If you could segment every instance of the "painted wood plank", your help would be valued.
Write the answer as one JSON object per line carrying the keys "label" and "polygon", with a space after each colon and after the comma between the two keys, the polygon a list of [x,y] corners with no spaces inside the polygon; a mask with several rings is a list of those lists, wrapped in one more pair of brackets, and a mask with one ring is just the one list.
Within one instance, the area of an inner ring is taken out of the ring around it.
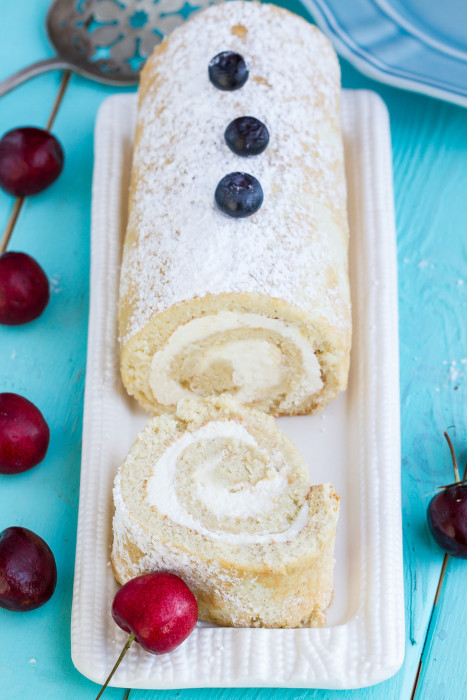
{"label": "painted wood plank", "polygon": [[466,571],[466,561],[450,557],[448,561],[444,582],[439,602],[434,611],[422,658],[422,667],[415,700],[423,700],[427,698],[441,698],[445,700],[459,700],[465,696],[467,687],[467,666],[464,662],[466,648],[467,610],[465,605]]}

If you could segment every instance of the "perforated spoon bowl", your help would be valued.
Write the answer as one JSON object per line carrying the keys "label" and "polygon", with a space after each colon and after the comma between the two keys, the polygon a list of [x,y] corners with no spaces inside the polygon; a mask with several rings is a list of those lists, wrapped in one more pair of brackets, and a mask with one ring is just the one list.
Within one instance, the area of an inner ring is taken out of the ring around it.
{"label": "perforated spoon bowl", "polygon": [[86,77],[105,83],[124,86],[137,83],[142,66],[156,45],[162,41],[163,37],[195,12],[215,3],[211,0],[193,0],[193,6],[185,0],[54,0],[48,11],[46,22],[48,37],[56,52],[55,57],[39,61],[21,70],[0,83],[0,97],[27,80],[44,72],[58,69],[74,71]]}

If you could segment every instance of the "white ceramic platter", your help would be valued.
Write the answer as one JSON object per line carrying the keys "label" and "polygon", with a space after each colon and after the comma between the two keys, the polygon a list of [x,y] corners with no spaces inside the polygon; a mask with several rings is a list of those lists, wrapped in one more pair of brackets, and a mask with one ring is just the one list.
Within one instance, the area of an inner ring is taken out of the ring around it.
{"label": "white ceramic platter", "polygon": [[[114,685],[138,688],[227,687],[239,686],[354,688],[376,683],[394,674],[402,663],[404,647],[404,620],[401,525],[397,285],[390,137],[387,111],[379,97],[367,91],[342,92],[342,115],[348,185],[351,238],[350,265],[354,330],[349,389],[319,415],[278,419],[280,427],[296,441],[309,464],[312,482],[332,481],[342,499],[336,549],[335,594],[325,629],[280,630],[222,628],[200,624],[186,642],[170,655],[153,657],[134,643],[114,678]],[[135,95],[116,95],[104,101],[96,123],[93,193],[91,291],[80,500],[72,620],[72,653],[74,665],[85,675],[102,684],[127,637],[114,623],[109,612],[116,587],[109,562],[113,508],[111,490],[115,472],[148,416],[126,394],[120,381],[116,313],[121,246],[124,233],[136,104]]]}

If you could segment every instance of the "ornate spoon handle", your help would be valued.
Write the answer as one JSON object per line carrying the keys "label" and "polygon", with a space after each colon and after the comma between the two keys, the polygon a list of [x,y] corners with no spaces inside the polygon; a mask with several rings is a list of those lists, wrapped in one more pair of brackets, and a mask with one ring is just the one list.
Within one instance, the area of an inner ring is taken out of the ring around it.
{"label": "ornate spoon handle", "polygon": [[1,97],[24,82],[45,72],[53,70],[62,70],[66,69],[71,70],[75,70],[75,66],[67,61],[56,56],[56,57],[45,59],[34,63],[18,71],[0,83],[0,97]]}

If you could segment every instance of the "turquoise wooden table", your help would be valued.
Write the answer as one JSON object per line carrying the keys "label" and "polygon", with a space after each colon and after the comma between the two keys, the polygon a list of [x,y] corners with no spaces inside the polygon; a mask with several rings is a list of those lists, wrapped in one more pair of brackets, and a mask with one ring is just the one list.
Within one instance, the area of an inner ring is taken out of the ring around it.
{"label": "turquoise wooden table", "polygon": [[[461,700],[467,687],[466,645],[467,611],[465,604],[466,561],[449,558],[435,606],[444,553],[430,539],[425,520],[426,505],[437,486],[452,481],[450,456],[441,433],[449,426],[462,465],[467,458],[467,195],[467,110],[429,98],[376,84],[342,61],[343,87],[366,88],[379,92],[389,108],[392,130],[399,273],[404,561],[406,608],[406,653],[404,666],[392,679],[371,688],[351,691],[261,689],[160,691],[130,691],[131,700],[165,699],[288,700],[348,699]],[[0,529],[19,524],[39,533],[51,546],[58,565],[58,584],[54,596],[42,609],[20,614],[0,609],[0,698],[17,699],[94,698],[98,687],[75,671],[70,659],[70,620],[78,499],[88,303],[90,209],[94,119],[100,103],[115,90],[72,75],[60,103],[53,130],[64,146],[66,159],[63,175],[50,189],[26,200],[15,226],[8,249],[31,253],[45,269],[51,284],[51,302],[41,318],[24,327],[0,327],[0,392],[18,392],[33,401],[42,411],[51,428],[50,449],[43,464],[18,476],[0,476]],[[49,0],[2,2],[0,32],[0,79],[36,59],[53,55],[43,27]],[[0,100],[0,134],[19,125],[46,126],[61,83],[61,75],[55,72],[35,79]],[[14,200],[0,191],[0,233],[6,227]],[[124,700],[126,690],[111,688],[104,697]],[[281,4],[306,15],[297,0]]]}

